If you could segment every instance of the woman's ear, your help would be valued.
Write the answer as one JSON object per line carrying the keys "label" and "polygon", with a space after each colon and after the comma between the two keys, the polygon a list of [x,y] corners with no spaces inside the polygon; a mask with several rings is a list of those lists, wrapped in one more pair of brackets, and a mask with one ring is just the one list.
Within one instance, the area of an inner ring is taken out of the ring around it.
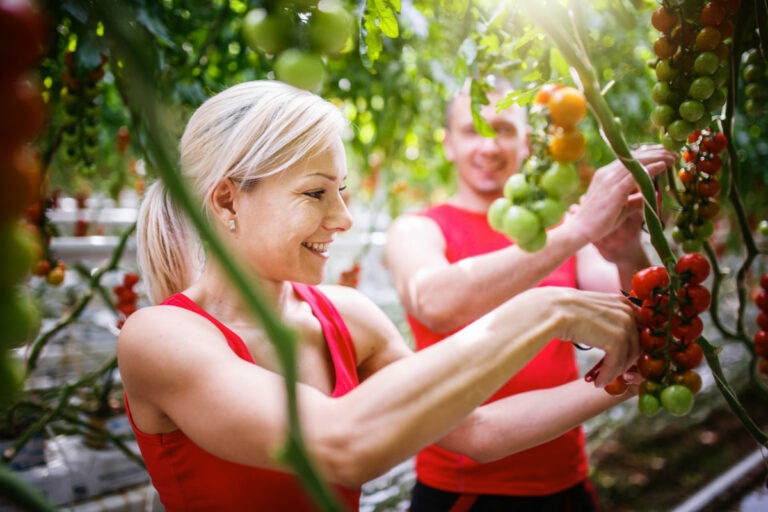
{"label": "woman's ear", "polygon": [[235,205],[235,199],[240,191],[230,179],[224,179],[217,183],[210,194],[211,208],[214,214],[225,226],[230,220],[236,216]]}

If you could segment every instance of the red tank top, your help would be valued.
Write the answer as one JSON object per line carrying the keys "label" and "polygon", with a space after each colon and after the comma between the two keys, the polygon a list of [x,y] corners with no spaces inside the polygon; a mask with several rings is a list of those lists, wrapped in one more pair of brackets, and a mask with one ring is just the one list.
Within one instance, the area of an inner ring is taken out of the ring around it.
{"label": "red tank top", "polygon": [[[541,445],[486,464],[479,464],[466,457],[435,446],[429,446],[417,455],[416,470],[420,481],[429,486],[447,491],[474,494],[525,495],[542,495],[551,494],[573,486],[587,477],[588,464],[584,446],[584,437],[581,428],[576,428],[557,438]],[[485,214],[463,210],[445,203],[418,213],[435,221],[440,227],[446,242],[445,257],[452,263],[466,258],[492,252],[509,246],[513,243],[504,235],[490,228]],[[488,402],[518,393],[561,385],[578,378],[578,369],[571,344],[553,340],[532,360],[493,395]],[[575,258],[569,258],[566,262],[544,279],[538,286],[575,287]],[[434,333],[412,316],[407,315],[418,350],[438,342],[452,333]]]}
{"label": "red tank top", "polygon": [[[235,511],[306,512],[317,510],[296,477],[288,473],[247,466],[226,461],[205,451],[194,443],[180,430],[164,434],[151,435],[138,431],[131,418],[131,423],[151,479],[167,511]],[[358,385],[355,348],[349,332],[339,313],[326,296],[314,287],[293,283],[294,289],[310,306],[321,325],[334,366],[336,381],[332,397],[342,396]],[[161,304],[178,306],[199,314],[214,323],[224,335],[230,347],[241,359],[253,363],[253,359],[241,338],[208,314],[183,294],[175,294]],[[334,486],[341,500],[349,510],[358,510],[360,490]],[[128,401],[126,396],[126,407],[129,419]]]}

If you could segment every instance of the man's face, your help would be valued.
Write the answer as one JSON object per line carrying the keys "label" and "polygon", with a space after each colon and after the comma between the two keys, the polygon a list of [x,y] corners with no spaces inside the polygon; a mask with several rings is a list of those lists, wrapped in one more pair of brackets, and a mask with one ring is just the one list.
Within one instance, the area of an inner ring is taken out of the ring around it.
{"label": "man's face", "polygon": [[504,93],[492,92],[487,95],[491,104],[483,106],[481,112],[484,118],[497,134],[495,138],[484,137],[475,130],[470,106],[471,102],[470,96],[465,94],[456,97],[453,102],[444,142],[444,148],[447,159],[455,164],[458,169],[459,187],[483,197],[495,197],[502,194],[504,184],[509,177],[518,171],[522,162],[528,155],[528,128],[524,113],[517,108],[508,108],[496,114],[495,103],[504,97]]}

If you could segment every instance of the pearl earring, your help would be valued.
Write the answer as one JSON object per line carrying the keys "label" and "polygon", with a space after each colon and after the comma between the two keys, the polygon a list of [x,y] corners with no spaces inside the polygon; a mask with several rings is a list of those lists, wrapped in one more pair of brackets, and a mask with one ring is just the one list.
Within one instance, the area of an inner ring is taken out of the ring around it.
{"label": "pearl earring", "polygon": [[232,218],[228,220],[228,225],[229,229],[231,232],[235,232],[236,230],[236,222],[234,218]]}

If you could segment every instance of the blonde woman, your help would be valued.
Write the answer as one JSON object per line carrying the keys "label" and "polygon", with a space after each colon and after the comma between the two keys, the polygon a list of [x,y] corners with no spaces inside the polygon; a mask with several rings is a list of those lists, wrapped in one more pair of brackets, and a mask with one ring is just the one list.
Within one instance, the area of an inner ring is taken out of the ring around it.
{"label": "blonde woman", "polygon": [[[573,427],[581,418],[558,418],[556,401],[508,399],[477,407],[554,337],[582,342],[605,350],[607,358],[596,384],[603,386],[630,367],[638,352],[632,306],[620,296],[543,287],[522,293],[434,347],[414,355],[384,313],[354,289],[319,285],[324,279],[329,245],[353,223],[340,194],[347,172],[340,132],[345,122],[336,107],[315,95],[272,80],[239,84],[207,100],[191,118],[181,141],[181,170],[211,220],[286,323],[298,332],[298,400],[304,436],[312,456],[350,510],[356,510],[360,485],[433,442],[477,460],[491,460],[544,441]],[[118,357],[132,424],[153,482],[167,510],[249,510],[294,511],[315,510],[295,478],[271,456],[284,441],[287,429],[284,387],[273,347],[213,259],[206,261],[193,232],[158,181],[149,188],[140,210],[139,261],[154,306],[139,310],[126,322],[118,341]]]}

